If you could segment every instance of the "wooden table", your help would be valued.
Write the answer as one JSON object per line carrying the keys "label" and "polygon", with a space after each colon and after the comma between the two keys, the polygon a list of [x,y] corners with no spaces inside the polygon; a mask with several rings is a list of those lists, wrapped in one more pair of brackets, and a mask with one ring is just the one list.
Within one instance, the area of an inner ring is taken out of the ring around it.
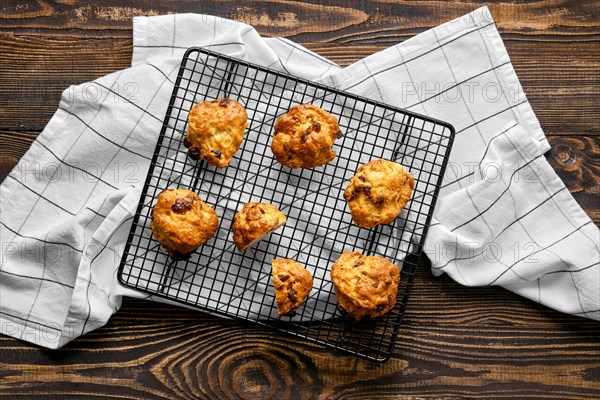
{"label": "wooden table", "polygon": [[[425,262],[420,268],[393,359],[386,364],[374,364],[259,327],[170,306],[128,299],[106,326],[54,352],[7,337],[0,337],[0,397],[64,398],[68,395],[84,398],[111,397],[145,399],[174,398],[366,398],[549,398],[600,399],[600,323],[564,315],[497,288],[464,288],[445,277],[434,278]],[[480,4],[421,1],[329,1],[323,5],[278,1],[211,2],[110,1],[83,2],[75,0],[40,1],[8,0],[0,8],[0,165],[3,179],[40,132],[57,107],[61,91],[71,84],[85,82],[129,65],[132,46],[132,16],[188,12],[215,14],[253,24],[261,34],[285,36],[344,66],[471,10]],[[600,221],[599,191],[600,157],[599,5],[594,1],[557,1],[506,1],[489,5],[526,93],[553,147],[547,158],[597,225]]]}

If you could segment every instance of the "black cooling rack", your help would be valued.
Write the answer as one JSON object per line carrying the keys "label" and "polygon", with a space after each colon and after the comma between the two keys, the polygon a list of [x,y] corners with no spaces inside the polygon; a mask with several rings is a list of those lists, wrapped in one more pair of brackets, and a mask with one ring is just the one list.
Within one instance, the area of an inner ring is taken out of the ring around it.
{"label": "black cooling rack", "polygon": [[[214,313],[248,320],[376,361],[386,361],[391,355],[412,286],[428,225],[432,214],[454,137],[454,129],[448,124],[338,90],[199,48],[190,48],[184,56],[119,269],[119,280],[123,284],[148,293]],[[343,250],[386,257],[402,268],[397,303],[392,311],[376,320],[353,322],[338,308],[329,273],[331,265]],[[360,165],[378,157],[397,161],[410,171],[416,182],[412,198],[398,218],[391,224],[371,229],[358,228],[352,222],[343,194],[346,185]],[[277,163],[269,148],[275,120],[292,106],[310,102],[337,116],[342,134],[335,143],[336,158],[325,166],[313,169],[289,169]],[[153,237],[150,227],[150,213],[159,193],[166,188],[187,188],[195,191],[216,210],[221,224],[216,235],[186,260],[171,260]],[[183,141],[186,132],[188,112],[195,103],[221,97],[234,98],[246,107],[250,123],[242,145],[227,169],[219,169],[188,157]],[[234,215],[248,200],[275,204],[288,218],[285,226],[241,255],[234,246],[230,229]],[[292,258],[304,265],[314,275],[314,288],[294,317],[277,318],[270,263],[273,258]]]}

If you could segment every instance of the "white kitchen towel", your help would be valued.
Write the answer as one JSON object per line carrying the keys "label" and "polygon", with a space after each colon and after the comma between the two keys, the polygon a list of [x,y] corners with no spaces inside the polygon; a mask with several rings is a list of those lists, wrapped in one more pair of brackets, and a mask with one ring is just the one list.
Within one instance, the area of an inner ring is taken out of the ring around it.
{"label": "white kitchen towel", "polygon": [[188,14],[134,19],[134,47],[132,67],[66,90],[51,121],[0,187],[1,236],[0,299],[0,332],[54,349],[85,333],[102,326],[119,307],[123,296],[146,297],[142,294],[118,285],[116,272],[184,50],[191,46],[200,46],[396,105],[452,123],[458,131],[437,210],[425,247],[436,273],[446,272],[460,283],[471,285],[498,284],[561,311],[600,319],[598,229],[579,207],[542,156],[549,146],[525,97],[487,8],[483,8],[343,68],[284,38],[261,38],[251,26],[217,17]]}
{"label": "white kitchen towel", "polygon": [[430,228],[426,243],[426,253],[431,260],[433,273],[437,275],[445,272],[461,284],[471,286],[500,285],[514,292],[566,313],[598,319],[599,285],[598,257],[600,253],[597,227],[579,208],[565,186],[545,159],[535,141],[531,140],[521,126],[515,125],[503,130],[491,139],[477,167],[483,179],[446,196],[438,203],[435,213],[437,220]]}

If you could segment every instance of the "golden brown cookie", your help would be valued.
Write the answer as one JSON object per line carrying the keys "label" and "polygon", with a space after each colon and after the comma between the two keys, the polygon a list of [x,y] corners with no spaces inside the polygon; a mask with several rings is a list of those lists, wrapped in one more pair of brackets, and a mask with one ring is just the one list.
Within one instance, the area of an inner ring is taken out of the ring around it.
{"label": "golden brown cookie", "polygon": [[313,168],[326,164],[334,159],[336,154],[332,149],[333,144],[340,133],[337,117],[311,104],[303,104],[292,107],[286,114],[279,117],[274,127],[274,134],[271,146],[273,152],[278,162],[290,168]]}
{"label": "golden brown cookie", "polygon": [[232,226],[234,242],[239,251],[243,252],[254,245],[267,235],[285,224],[287,217],[272,204],[268,204],[253,202],[245,203],[242,209],[235,215]]}
{"label": "golden brown cookie", "polygon": [[358,252],[344,252],[334,263],[331,269],[331,277],[339,304],[351,318],[358,320],[365,318],[375,318],[383,315],[391,310],[395,306],[397,290],[400,278],[400,268],[385,258],[376,256],[365,256]]}
{"label": "golden brown cookie", "polygon": [[160,194],[152,212],[151,228],[155,237],[162,245],[168,253],[175,257],[184,256],[194,251],[212,237],[218,228],[218,218],[214,209],[202,201],[198,195],[190,190],[180,189],[167,189]]}
{"label": "golden brown cookie", "polygon": [[369,162],[359,167],[356,173],[345,190],[344,196],[349,206],[353,221],[360,227],[371,228],[377,225],[390,223],[397,217],[410,198],[415,184],[413,177],[400,164],[383,159],[377,159]]}
{"label": "golden brown cookie", "polygon": [[304,268],[296,261],[289,259],[274,259],[272,262],[272,271],[274,282],[275,295],[277,304],[279,317],[289,315],[301,305],[312,289],[313,283],[313,278],[309,271]]}
{"label": "golden brown cookie", "polygon": [[244,131],[247,126],[248,115],[244,107],[238,102],[232,99],[220,98],[212,101],[206,101],[196,104],[190,111],[188,117],[188,128],[184,143],[188,150],[189,155],[194,159],[201,159],[206,160],[212,165],[222,168],[226,168],[239,148],[244,136]]}

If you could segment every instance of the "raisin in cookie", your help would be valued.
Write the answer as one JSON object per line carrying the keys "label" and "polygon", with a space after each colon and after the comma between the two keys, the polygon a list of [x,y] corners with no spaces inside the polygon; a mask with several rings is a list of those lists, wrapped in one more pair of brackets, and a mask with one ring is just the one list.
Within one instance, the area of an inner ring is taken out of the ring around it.
{"label": "raisin in cookie", "polygon": [[253,202],[245,203],[241,210],[235,215],[232,226],[233,234],[233,240],[238,250],[242,252],[258,243],[265,236],[282,226],[287,220],[286,216],[274,206],[272,204],[268,204]]}
{"label": "raisin in cookie", "polygon": [[244,107],[238,102],[232,99],[223,98],[211,101],[206,101],[196,104],[190,111],[188,117],[188,128],[184,143],[188,150],[189,155],[194,159],[200,159],[207,160],[209,164],[222,168],[227,167],[240,146],[244,135],[244,131],[247,126],[248,114]]}
{"label": "raisin in cookie", "polygon": [[331,267],[331,277],[339,304],[351,318],[358,320],[365,318],[375,318],[383,315],[391,310],[395,305],[398,285],[400,278],[400,268],[385,258],[376,256],[365,256],[358,252],[343,252]]}
{"label": "raisin in cookie", "polygon": [[383,159],[377,159],[369,162],[359,167],[356,173],[345,190],[344,196],[349,206],[353,221],[360,227],[369,228],[392,222],[400,213],[410,198],[415,185],[413,177],[400,164]]}
{"label": "raisin in cookie", "polygon": [[278,162],[290,168],[314,168],[328,163],[334,159],[336,154],[332,149],[333,144],[340,133],[337,117],[311,104],[303,104],[292,107],[286,114],[279,117],[274,127],[274,134],[271,146],[272,151]]}
{"label": "raisin in cookie", "polygon": [[313,283],[313,278],[309,271],[304,268],[296,261],[289,259],[274,259],[272,262],[272,271],[274,282],[275,295],[278,309],[278,316],[290,316],[304,301],[312,289]]}
{"label": "raisin in cookie", "polygon": [[169,254],[175,257],[184,256],[194,251],[212,237],[218,228],[218,218],[214,209],[202,201],[198,195],[190,190],[178,189],[167,189],[160,194],[152,212],[151,228],[154,235]]}

